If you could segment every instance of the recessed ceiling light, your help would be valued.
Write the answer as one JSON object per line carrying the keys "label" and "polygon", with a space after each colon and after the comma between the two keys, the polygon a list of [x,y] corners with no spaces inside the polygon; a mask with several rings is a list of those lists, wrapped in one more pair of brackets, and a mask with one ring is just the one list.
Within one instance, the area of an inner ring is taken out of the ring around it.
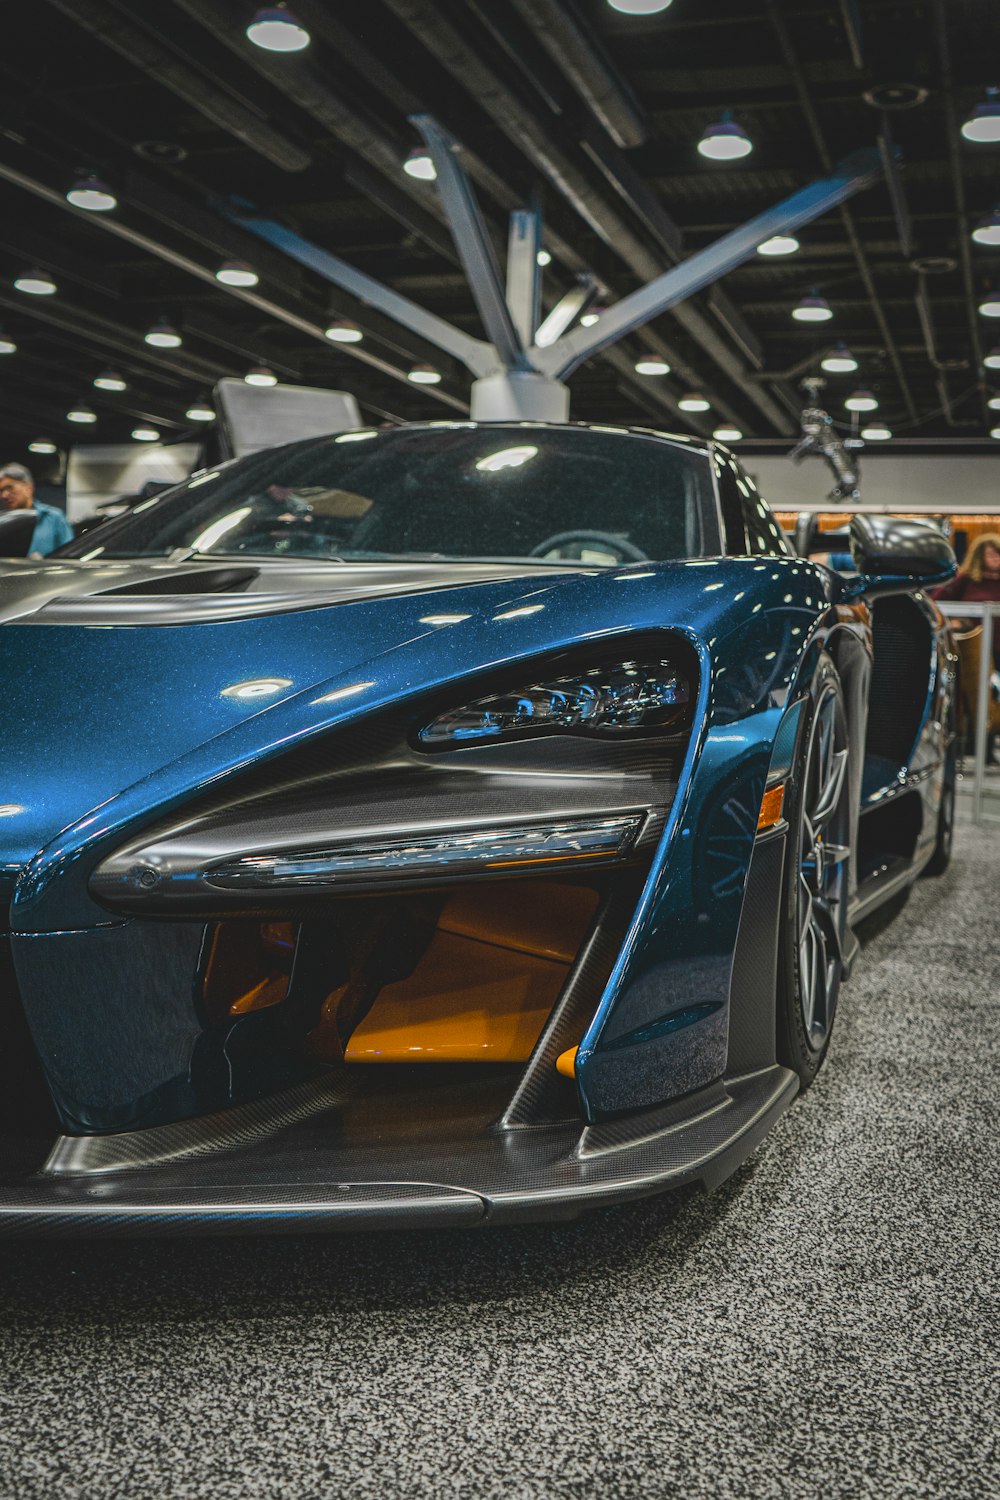
{"label": "recessed ceiling light", "polygon": [[875,410],[878,406],[878,400],[871,391],[864,389],[856,389],[845,399],[844,404],[849,411],[866,412]]}
{"label": "recessed ceiling light", "polygon": [[860,436],[866,441],[885,441],[891,439],[892,433],[888,427],[880,423],[863,427]]}
{"label": "recessed ceiling light", "polygon": [[590,327],[595,325],[599,320],[604,309],[595,307],[590,310],[580,318],[580,326],[585,327]]}
{"label": "recessed ceiling light", "polygon": [[437,175],[433,161],[427,148],[422,146],[416,146],[409,153],[403,164],[404,171],[413,178],[423,181],[432,181],[436,179]]}
{"label": "recessed ceiling light", "polygon": [[266,387],[275,386],[278,382],[278,378],[270,368],[263,365],[259,365],[248,370],[244,376],[244,382],[253,386]]}
{"label": "recessed ceiling light", "polygon": [[133,440],[141,442],[157,442],[160,438],[160,431],[150,426],[138,426],[130,432]]}
{"label": "recessed ceiling light", "polygon": [[984,317],[996,318],[1000,317],[1000,290],[995,288],[987,293],[979,305],[979,311]]}
{"label": "recessed ceiling light", "polygon": [[425,363],[420,363],[412,366],[407,376],[412,383],[430,385],[440,383],[442,376],[433,366]]}
{"label": "recessed ceiling light", "polygon": [[740,441],[743,436],[742,431],[737,427],[729,425],[723,425],[716,428],[713,432],[713,436],[716,440],[724,442],[733,442]]}
{"label": "recessed ceiling light", "polygon": [[828,302],[821,296],[814,291],[805,296],[801,300],[792,310],[792,317],[798,321],[809,322],[820,322],[829,320],[833,314]]}
{"label": "recessed ceiling light", "polygon": [[994,439],[1000,440],[1000,426],[996,426],[990,430],[990,437]]}
{"label": "recessed ceiling light", "polygon": [[67,202],[76,207],[91,212],[107,212],[117,207],[117,199],[105,183],[91,173],[78,179],[66,193]]}
{"label": "recessed ceiling light", "polygon": [[641,375],[648,376],[662,376],[670,373],[670,366],[666,360],[656,356],[646,356],[635,362],[635,371]]}
{"label": "recessed ceiling light", "polygon": [[352,321],[345,319],[334,319],[324,330],[325,337],[331,341],[348,344],[361,342],[364,336],[362,329]]}
{"label": "recessed ceiling light", "polygon": [[984,367],[992,369],[1000,369],[1000,345],[993,348],[984,358]]}
{"label": "recessed ceiling light", "polygon": [[66,413],[67,420],[81,425],[91,425],[97,421],[97,415],[91,408],[83,404],[72,406]]}
{"label": "recessed ceiling light", "polygon": [[41,439],[32,440],[28,445],[28,450],[33,453],[49,455],[54,454],[58,451],[56,444],[49,440]]}
{"label": "recessed ceiling light", "polygon": [[734,160],[747,156],[754,149],[745,129],[734,120],[731,111],[726,111],[719,120],[709,125],[698,143],[698,152],[709,159],[721,161]]}
{"label": "recessed ceiling light", "polygon": [[287,53],[301,51],[310,45],[310,34],[291,12],[282,5],[259,9],[246,30],[247,37],[255,45],[264,50]]}
{"label": "recessed ceiling light", "polygon": [[1000,91],[993,87],[986,90],[986,99],[974,108],[972,115],[961,125],[961,133],[965,139],[975,143],[994,143],[1000,141]]}
{"label": "recessed ceiling light", "polygon": [[997,394],[990,397],[987,403],[989,409],[994,410],[1000,410],[1000,394]]}
{"label": "recessed ceiling light", "polygon": [[149,329],[144,337],[146,343],[154,347],[163,348],[176,348],[182,344],[182,337],[171,324],[164,320],[160,320]]}
{"label": "recessed ceiling light", "polygon": [[120,393],[128,389],[128,383],[119,373],[110,370],[101,373],[94,378],[93,383],[96,388],[106,391]]}
{"label": "recessed ceiling light", "polygon": [[701,393],[690,393],[681,397],[677,404],[680,410],[693,413],[701,413],[710,409],[710,403]]}
{"label": "recessed ceiling light", "polygon": [[551,264],[552,256],[550,252],[546,249],[542,248],[537,251],[536,259],[538,266],[544,268]]}
{"label": "recessed ceiling light", "polygon": [[206,400],[198,399],[187,408],[185,415],[188,420],[198,422],[205,422],[214,421],[216,416],[215,410]]}
{"label": "recessed ceiling light", "polygon": [[0,355],[9,355],[14,354],[17,350],[17,345],[10,337],[0,332]]}
{"label": "recessed ceiling light", "polygon": [[854,373],[859,367],[858,362],[845,344],[838,344],[827,353],[821,360],[821,368],[828,373]]}
{"label": "recessed ceiling light", "polygon": [[757,247],[757,253],[766,256],[783,256],[797,252],[800,248],[800,242],[792,235],[779,235],[771,237]]}
{"label": "recessed ceiling light", "polygon": [[223,284],[236,287],[249,288],[257,285],[259,281],[259,276],[251,266],[243,262],[235,260],[227,260],[215,273],[217,280]]}
{"label": "recessed ceiling light", "polygon": [[47,272],[35,268],[23,272],[16,277],[13,284],[16,289],[30,295],[44,296],[54,294],[57,289],[55,281]]}

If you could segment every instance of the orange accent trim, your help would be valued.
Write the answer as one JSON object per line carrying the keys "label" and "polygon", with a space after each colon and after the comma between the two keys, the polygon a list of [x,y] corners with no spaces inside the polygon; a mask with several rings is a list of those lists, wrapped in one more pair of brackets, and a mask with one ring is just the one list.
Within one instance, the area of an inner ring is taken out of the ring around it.
{"label": "orange accent trim", "polygon": [[785,788],[783,783],[767,790],[764,794],[757,822],[757,832],[763,831],[776,825],[782,817],[783,801]]}
{"label": "orange accent trim", "polygon": [[561,1053],[556,1060],[555,1066],[558,1073],[563,1076],[572,1080],[575,1079],[575,1066],[578,1048],[575,1046]]}

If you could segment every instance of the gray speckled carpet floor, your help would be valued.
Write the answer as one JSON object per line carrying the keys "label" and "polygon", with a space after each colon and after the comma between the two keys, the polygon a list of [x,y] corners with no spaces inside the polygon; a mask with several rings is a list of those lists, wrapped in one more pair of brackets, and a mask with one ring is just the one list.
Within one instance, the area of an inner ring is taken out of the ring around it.
{"label": "gray speckled carpet floor", "polygon": [[492,1232],[293,1240],[6,1244],[0,1247],[0,1494],[3,1500],[188,1500],[439,1497],[676,1497],[680,1500],[819,1496],[973,1500],[1000,1495],[997,1448],[1000,1250],[998,1133],[1000,834],[962,829],[954,868],[942,881],[922,881],[890,924],[878,916],[843,1000],[830,1060],[813,1089],[794,1105],[750,1161],[712,1198],[686,1193],[563,1225]]}

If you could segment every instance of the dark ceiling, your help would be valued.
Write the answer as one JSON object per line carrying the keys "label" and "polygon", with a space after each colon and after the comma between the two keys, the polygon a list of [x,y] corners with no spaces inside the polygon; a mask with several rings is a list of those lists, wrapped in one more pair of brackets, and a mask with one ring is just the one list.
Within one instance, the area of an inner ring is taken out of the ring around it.
{"label": "dark ceiling", "polygon": [[[428,109],[455,135],[500,245],[511,208],[539,203],[553,260],[543,282],[549,306],[589,270],[612,300],[817,177],[842,156],[887,134],[904,153],[902,215],[883,183],[802,230],[797,255],[753,261],[582,369],[572,379],[574,417],[708,430],[725,419],[759,440],[786,438],[796,431],[797,380],[831,343],[843,338],[861,361],[860,376],[831,377],[826,399],[837,416],[851,384],[869,385],[897,436],[982,444],[999,417],[988,410],[981,360],[1000,330],[976,312],[983,291],[1000,272],[1000,253],[972,243],[970,228],[1000,200],[1000,145],[968,145],[957,129],[1000,72],[1000,7],[992,0],[680,0],[651,18],[622,15],[598,0],[291,0],[314,41],[300,55],[267,54],[246,41],[253,0],[40,0],[5,8],[0,143],[0,320],[18,351],[1,359],[3,455],[23,457],[30,439],[123,441],[140,418],[177,437],[189,428],[184,409],[219,378],[264,361],[284,379],[353,390],[369,420],[451,417],[467,407],[469,378],[461,367],[230,223],[218,203],[234,194],[463,327],[481,333],[432,185],[406,177],[400,164],[417,137],[406,116]],[[704,127],[728,107],[751,136],[754,153],[730,165],[705,162],[695,148]],[[71,210],[62,196],[82,169],[97,171],[120,201],[109,215]],[[261,277],[254,304],[213,283],[214,269],[229,256],[252,262]],[[794,322],[790,307],[815,286],[836,314],[822,328]],[[331,314],[355,319],[366,335],[351,353],[321,337]],[[50,271],[59,290],[36,298],[14,290],[13,278],[30,264]],[[151,350],[142,333],[163,316],[184,333],[179,350]],[[677,416],[676,398],[695,386],[714,402],[707,419]],[[413,360],[432,361],[445,377],[434,391],[406,381]],[[903,85],[908,107],[882,111],[864,97],[884,85]],[[656,350],[674,367],[665,379],[636,376],[634,359]],[[92,389],[93,376],[111,365],[130,382],[118,396]],[[82,399],[99,414],[95,427],[73,428],[64,413]],[[570,19],[579,45],[569,51],[559,29]]]}

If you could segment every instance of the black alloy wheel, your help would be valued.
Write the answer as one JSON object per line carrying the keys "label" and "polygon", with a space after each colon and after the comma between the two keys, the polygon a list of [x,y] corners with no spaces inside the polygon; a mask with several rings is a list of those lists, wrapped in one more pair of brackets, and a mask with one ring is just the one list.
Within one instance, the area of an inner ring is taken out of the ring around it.
{"label": "black alloy wheel", "polygon": [[779,955],[777,1044],[779,1060],[798,1072],[803,1089],[817,1074],[829,1043],[844,967],[850,847],[850,752],[842,686],[832,660],[824,654],[818,663],[802,733],[802,749],[787,815],[789,826],[782,936]]}

